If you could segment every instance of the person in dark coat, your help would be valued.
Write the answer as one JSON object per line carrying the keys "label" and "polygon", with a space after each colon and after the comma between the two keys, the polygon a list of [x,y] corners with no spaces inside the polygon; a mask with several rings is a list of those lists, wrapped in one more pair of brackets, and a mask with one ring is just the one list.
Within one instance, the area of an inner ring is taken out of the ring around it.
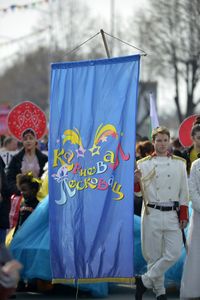
{"label": "person in dark coat", "polygon": [[20,195],[20,192],[17,187],[16,182],[16,176],[21,173],[22,174],[29,173],[27,172],[32,172],[33,176],[37,178],[40,178],[44,171],[43,170],[45,164],[48,160],[48,157],[39,150],[37,148],[37,141],[35,133],[32,129],[27,129],[23,134],[22,136],[23,148],[19,153],[14,156],[13,157],[8,167],[7,176],[7,177],[9,184],[9,191],[11,194]]}
{"label": "person in dark coat", "polygon": [[4,169],[5,169],[5,165],[1,157],[0,158],[0,244],[5,243],[6,233],[6,231],[9,227],[9,221],[10,201],[10,196],[8,188],[8,183],[7,185],[6,177]]}

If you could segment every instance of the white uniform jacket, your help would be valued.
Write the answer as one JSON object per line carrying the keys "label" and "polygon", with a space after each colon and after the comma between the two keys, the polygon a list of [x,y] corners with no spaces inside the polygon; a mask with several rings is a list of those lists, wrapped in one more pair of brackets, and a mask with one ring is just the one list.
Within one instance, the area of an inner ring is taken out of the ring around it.
{"label": "white uniform jacket", "polygon": [[176,156],[172,155],[163,157],[159,156],[148,156],[136,162],[138,166],[142,173],[142,181],[145,193],[147,203],[157,203],[157,204],[166,202],[168,204],[175,201],[179,202],[179,205],[188,205],[189,198],[188,185],[186,166],[185,160]]}

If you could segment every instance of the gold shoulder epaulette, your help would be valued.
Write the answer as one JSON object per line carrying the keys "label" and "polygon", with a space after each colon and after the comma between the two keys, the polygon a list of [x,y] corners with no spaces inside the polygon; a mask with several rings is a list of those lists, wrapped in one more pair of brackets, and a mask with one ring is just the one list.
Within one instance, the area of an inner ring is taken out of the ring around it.
{"label": "gold shoulder epaulette", "polygon": [[150,155],[147,156],[138,160],[137,163],[143,162],[144,161],[149,160],[153,157]]}
{"label": "gold shoulder epaulette", "polygon": [[186,160],[185,159],[181,157],[176,155],[172,155],[173,160],[174,159],[177,159],[183,161],[185,164],[186,162]]}

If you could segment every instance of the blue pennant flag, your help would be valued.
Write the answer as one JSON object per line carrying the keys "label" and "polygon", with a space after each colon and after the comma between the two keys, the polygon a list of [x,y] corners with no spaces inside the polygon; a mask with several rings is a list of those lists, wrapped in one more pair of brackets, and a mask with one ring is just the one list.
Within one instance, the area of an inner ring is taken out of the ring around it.
{"label": "blue pennant flag", "polygon": [[134,276],[133,259],[133,193],[137,97],[140,57],[139,55],[124,57],[87,61],[52,64],[50,117],[49,183],[51,254],[51,263],[54,282],[92,281],[126,281]]}

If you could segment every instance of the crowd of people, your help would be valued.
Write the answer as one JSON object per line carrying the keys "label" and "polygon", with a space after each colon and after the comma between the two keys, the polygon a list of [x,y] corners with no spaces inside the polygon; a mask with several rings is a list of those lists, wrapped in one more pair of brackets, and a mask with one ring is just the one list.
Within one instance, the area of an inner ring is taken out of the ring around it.
{"label": "crowd of people", "polygon": [[[180,288],[180,299],[200,298],[200,287],[198,283],[200,260],[199,252],[200,240],[198,236],[198,232],[200,225],[200,136],[200,117],[197,117],[191,131],[192,145],[189,149],[183,148],[178,139],[171,139],[169,130],[161,126],[152,130],[152,141],[147,138],[136,143],[135,183],[134,212],[141,220],[141,243],[142,253],[147,265],[146,271],[142,274],[136,274],[135,278],[136,286],[135,300],[142,300],[143,295],[147,289],[152,289],[158,300],[167,300],[165,284],[165,272],[178,260],[181,255],[183,241],[187,247],[187,251]],[[0,152],[0,245],[0,258],[5,249],[6,235],[10,227],[9,216],[12,201],[11,197],[20,197],[20,205],[18,213],[18,219],[14,229],[13,250],[15,246],[15,232],[20,231],[22,223],[27,222],[27,228],[23,225],[21,239],[24,240],[23,229],[29,238],[27,221],[32,213],[37,207],[41,199],[48,195],[48,177],[45,167],[48,161],[47,150],[47,139],[44,143],[38,142],[34,129],[28,128],[23,132],[20,144],[13,136],[5,137]],[[22,265],[11,257],[0,261],[0,287],[1,299],[5,299],[13,293],[19,279],[19,272]],[[44,223],[44,213],[41,218],[41,211],[45,212],[45,217],[48,209],[48,200],[40,208],[40,213],[33,216],[32,226],[36,226],[34,232],[41,230],[48,232],[48,216],[46,220],[46,225],[41,229],[39,219]],[[192,204],[192,214],[190,218],[188,213],[189,199]],[[187,241],[185,239],[185,230],[189,222]],[[20,239],[20,234],[16,236],[17,243]]]}
{"label": "crowd of people", "polygon": [[[48,159],[47,155],[43,153],[39,148],[39,145],[34,130],[28,129],[23,132],[22,138],[22,142],[19,143],[14,137],[4,137],[3,142],[3,146],[0,150],[0,245],[5,245],[7,231],[9,230],[10,226],[9,214],[11,207],[11,198],[15,199],[15,196],[22,195],[20,206],[18,213],[18,217],[14,232],[14,234],[17,230],[36,207],[39,202],[36,196],[40,186],[39,179],[44,171],[44,166]],[[18,272],[22,266],[11,258],[9,261],[2,261],[2,267],[0,271],[1,299],[5,296],[5,298],[11,294],[16,286],[17,280],[19,279]],[[7,293],[1,289],[4,288],[11,291]],[[2,252],[1,248],[0,252]]]}

